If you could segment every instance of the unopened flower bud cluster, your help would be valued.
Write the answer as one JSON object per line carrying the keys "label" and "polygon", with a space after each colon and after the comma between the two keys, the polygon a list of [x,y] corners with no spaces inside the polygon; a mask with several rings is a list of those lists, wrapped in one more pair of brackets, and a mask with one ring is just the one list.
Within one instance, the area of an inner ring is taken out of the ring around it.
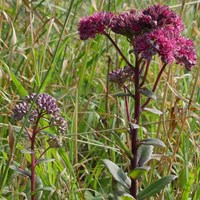
{"label": "unopened flower bud cluster", "polygon": [[31,102],[32,104],[34,99],[35,99],[35,104],[34,105],[29,117],[29,122],[33,122],[34,124],[38,118],[39,117],[43,117],[47,115],[50,117],[50,125],[56,126],[57,127],[59,132],[62,133],[64,133],[66,131],[67,127],[67,123],[64,118],[61,117],[59,108],[58,107],[56,101],[56,99],[46,93],[39,94],[36,99],[35,98],[37,94],[33,93],[32,94],[28,96],[21,102],[17,104],[13,110],[12,117],[13,118],[17,121],[21,121],[26,115],[28,113],[31,106]]}

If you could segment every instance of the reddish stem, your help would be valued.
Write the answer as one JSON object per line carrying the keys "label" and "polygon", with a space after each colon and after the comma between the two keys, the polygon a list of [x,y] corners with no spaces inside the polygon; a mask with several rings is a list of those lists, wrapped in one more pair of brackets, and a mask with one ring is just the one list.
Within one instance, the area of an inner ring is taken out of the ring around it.
{"label": "reddish stem", "polygon": [[36,164],[35,164],[36,162],[35,147],[36,134],[38,133],[37,129],[39,122],[40,118],[44,115],[41,113],[39,114],[34,127],[33,130],[31,138],[30,137],[31,143],[31,200],[36,200],[35,193],[34,194],[36,187],[36,179],[35,170]]}
{"label": "reddish stem", "polygon": [[36,163],[35,151],[34,147],[35,143],[35,135],[33,135],[31,141],[31,200],[35,200],[35,194],[32,193],[35,191],[35,161]]}
{"label": "reddish stem", "polygon": [[[141,111],[140,108],[140,67],[140,63],[138,59],[138,56],[136,55],[135,76],[135,86],[134,84],[135,90],[135,105],[134,122],[135,124],[139,124],[139,119]],[[137,158],[138,140],[138,129],[134,128],[132,128],[131,131],[132,149],[133,159],[131,159],[131,171],[137,167]],[[131,185],[130,192],[132,196],[136,199],[137,199],[137,180],[133,179],[131,179]]]}
{"label": "reddish stem", "polygon": [[135,68],[133,66],[127,59],[119,48],[115,42],[110,36],[108,33],[104,32],[104,34],[111,42],[115,47],[121,56],[128,66],[131,66],[135,72]]}
{"label": "reddish stem", "polygon": [[150,64],[149,60],[146,64],[145,73],[144,71],[144,76],[141,83],[140,84],[140,88],[143,86],[146,80],[147,75],[148,73],[148,71]]}

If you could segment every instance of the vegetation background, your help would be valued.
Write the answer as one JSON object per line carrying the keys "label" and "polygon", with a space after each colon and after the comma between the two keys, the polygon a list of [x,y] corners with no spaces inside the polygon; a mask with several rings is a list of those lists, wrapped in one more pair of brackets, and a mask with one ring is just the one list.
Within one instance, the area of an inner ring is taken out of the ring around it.
{"label": "vegetation background", "polygon": [[[142,9],[157,3],[168,5],[182,16],[185,26],[184,34],[195,41],[198,57],[200,53],[200,1],[174,0],[145,0],[141,1],[133,0],[66,0],[0,0],[0,7],[0,147],[0,199],[28,199],[29,191],[29,186],[27,178],[19,175],[19,171],[14,165],[26,170],[30,163],[30,155],[27,151],[30,145],[23,134],[19,137],[18,133],[20,128],[10,117],[14,105],[26,95],[37,91],[49,93],[57,99],[63,115],[69,124],[68,132],[61,136],[63,143],[63,147],[59,149],[50,149],[44,158],[54,158],[53,162],[49,160],[37,166],[36,171],[38,176],[37,185],[42,188],[37,194],[42,194],[42,199],[68,200],[80,199],[95,200],[108,199],[108,194],[116,190],[117,185],[103,164],[101,159],[109,159],[116,163],[126,171],[128,170],[129,162],[112,132],[116,132],[124,143],[127,132],[127,122],[125,113],[124,100],[119,94],[121,92],[118,87],[108,82],[107,77],[108,71],[124,66],[123,61],[109,42],[102,35],[93,40],[80,41],[77,30],[79,19],[96,11],[102,10],[120,12],[132,9]],[[156,92],[157,101],[151,101],[150,108],[156,108],[165,114],[159,115],[149,112],[143,113],[140,128],[140,138],[157,137],[165,142],[166,147],[163,151],[163,155],[159,161],[151,161],[152,170],[144,177],[140,184],[142,188],[162,176],[170,174],[174,174],[179,177],[163,191],[152,199],[179,200],[200,200],[200,194],[200,103],[200,95],[199,64],[190,73],[182,67],[174,64],[167,68]],[[156,57],[150,70],[146,87],[150,89],[158,71],[160,61]],[[125,38],[112,35],[127,56],[130,49],[129,45]],[[38,141],[38,152],[42,152],[48,145],[45,131]],[[12,153],[14,140],[16,148]],[[52,134],[58,134],[53,130],[49,130]],[[134,59],[129,56],[130,61]]]}

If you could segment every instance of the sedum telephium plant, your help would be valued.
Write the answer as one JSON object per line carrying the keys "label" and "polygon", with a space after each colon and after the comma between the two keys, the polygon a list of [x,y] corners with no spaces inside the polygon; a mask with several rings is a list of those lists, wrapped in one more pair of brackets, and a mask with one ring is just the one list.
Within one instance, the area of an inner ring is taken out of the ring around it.
{"label": "sedum telephium plant", "polygon": [[[133,156],[129,156],[130,160],[130,179],[124,172],[119,178],[119,173],[120,169],[115,164],[108,160],[103,161],[116,180],[126,187],[130,192],[131,198],[136,199],[144,199],[160,191],[164,187],[158,187],[164,183],[167,184],[175,178],[174,176],[167,176],[162,178],[147,188],[139,192],[138,191],[138,179],[141,174],[150,168],[144,165],[150,159],[153,147],[153,145],[157,145],[164,146],[163,142],[154,138],[148,138],[144,140],[139,140],[138,135],[139,120],[141,115],[153,97],[161,76],[168,64],[175,63],[184,66],[187,70],[191,70],[195,65],[197,60],[194,46],[192,40],[181,35],[184,29],[184,25],[181,19],[174,11],[170,10],[168,6],[157,5],[153,5],[139,12],[132,10],[128,12],[124,12],[118,15],[110,12],[97,12],[92,15],[81,18],[79,25],[79,35],[81,40],[86,40],[90,38],[94,38],[98,35],[104,35],[110,40],[127,65],[123,68],[117,69],[109,73],[109,81],[117,84],[124,89],[135,102],[134,107],[134,115],[132,120],[129,105],[128,96],[125,94],[125,102],[128,124],[129,122],[131,143],[130,148]],[[157,75],[151,91],[147,91],[147,89],[143,87],[147,78],[149,67],[155,55],[159,56],[163,64]],[[121,35],[127,38],[135,58],[135,63],[131,64],[110,35],[110,32]],[[134,94],[128,87],[128,82],[132,82],[134,86]],[[145,94],[147,97],[146,101],[142,104],[141,101],[141,94]],[[149,192],[152,188],[156,191],[153,193]]]}
{"label": "sedum telephium plant", "polygon": [[[42,152],[37,158],[36,155],[36,144],[38,136],[44,130],[50,127],[56,127],[59,133],[64,133],[67,128],[67,123],[64,118],[61,117],[59,109],[55,99],[51,96],[46,93],[41,94],[37,95],[34,93],[28,96],[21,102],[16,105],[13,110],[12,114],[12,118],[17,121],[24,123],[30,109],[31,109],[25,128],[25,130],[30,142],[31,160],[31,170],[30,168],[31,173],[25,172],[24,174],[30,178],[31,182],[31,200],[39,199],[35,195],[36,185],[36,177],[35,170],[36,166],[40,163],[42,156],[51,148],[57,148],[62,146],[62,142],[56,135],[51,135],[48,140],[49,147]],[[40,121],[44,120],[43,123]],[[21,173],[23,171],[20,169]],[[33,107],[31,106],[33,103]]]}

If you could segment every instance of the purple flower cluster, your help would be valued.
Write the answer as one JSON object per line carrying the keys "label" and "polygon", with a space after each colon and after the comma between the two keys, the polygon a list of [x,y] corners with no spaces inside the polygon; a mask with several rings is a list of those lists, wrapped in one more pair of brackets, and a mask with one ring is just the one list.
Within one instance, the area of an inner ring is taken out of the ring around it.
{"label": "purple flower cluster", "polygon": [[[62,133],[66,131],[67,127],[67,122],[61,117],[59,108],[58,107],[56,101],[56,99],[46,93],[42,93],[44,94],[39,94],[35,100],[35,104],[32,111],[31,112],[29,118],[29,122],[36,122],[37,119],[42,117],[45,115],[49,115],[50,117],[50,124],[58,127],[58,131]],[[13,118],[17,121],[20,121],[25,117],[29,110],[31,106],[31,104],[36,96],[35,92],[34,94],[33,92],[32,94],[28,96],[21,102],[17,104],[13,110],[12,117]]]}
{"label": "purple flower cluster", "polygon": [[153,5],[142,11],[140,18],[139,17],[140,24],[143,28],[145,30],[149,31],[153,29],[160,28],[164,28],[168,30],[175,31],[173,32],[179,33],[183,31],[184,29],[184,25],[181,18],[177,15],[174,11],[170,10],[168,6],[162,6],[158,4],[159,5]]}
{"label": "purple flower cluster", "polygon": [[138,15],[137,17],[136,12],[135,10],[131,10],[129,13],[125,12],[122,13],[118,15],[115,15],[112,19],[111,26],[111,30],[116,33],[119,34],[126,36],[131,39],[132,39],[134,35],[138,35],[142,31],[142,27],[139,24]]}
{"label": "purple flower cluster", "polygon": [[132,79],[134,75],[134,71],[132,67],[128,66],[123,67],[125,68],[119,68],[121,69],[114,70],[111,72],[109,74],[108,78],[110,82],[118,83],[119,85],[120,86],[124,84],[127,80],[131,80]]}
{"label": "purple flower cluster", "polygon": [[147,8],[138,13],[134,9],[129,12],[124,12],[118,15],[108,12],[99,12],[87,17],[83,17],[80,21],[79,26],[79,31],[80,39],[85,40],[89,38],[94,38],[98,34],[105,34],[109,29],[115,33],[123,35],[129,38],[129,40],[133,46],[135,54],[140,55],[144,59],[151,60],[154,55],[158,54],[161,58],[164,63],[171,63],[175,61],[179,64],[185,65],[186,69],[191,70],[196,63],[197,59],[193,41],[182,36],[181,37],[181,33],[184,29],[184,25],[181,18],[174,11],[170,10],[168,6],[164,6],[157,4],[159,5],[154,5]]}
{"label": "purple flower cluster", "polygon": [[96,38],[94,37],[98,34],[103,34],[106,28],[110,27],[110,22],[114,14],[113,14],[109,12],[97,12],[92,15],[93,16],[88,16],[84,17],[80,20],[79,27],[80,39],[82,40],[86,40],[89,38]]}

